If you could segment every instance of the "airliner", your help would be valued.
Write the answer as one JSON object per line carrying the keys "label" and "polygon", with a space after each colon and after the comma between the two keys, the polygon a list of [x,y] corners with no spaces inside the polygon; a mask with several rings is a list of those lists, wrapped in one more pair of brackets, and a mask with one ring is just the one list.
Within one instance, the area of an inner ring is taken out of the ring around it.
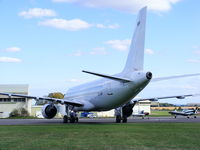
{"label": "airliner", "polygon": [[[50,119],[55,117],[58,112],[62,112],[63,116],[63,123],[72,122],[70,123],[78,122],[77,112],[82,111],[107,111],[113,109],[115,109],[116,122],[118,123],[122,122],[127,123],[127,117],[131,116],[133,111],[132,109],[137,101],[148,100],[156,100],[166,98],[175,98],[182,99],[191,96],[195,96],[195,94],[181,95],[177,95],[162,97],[151,97],[147,98],[135,99],[136,96],[151,82],[184,77],[188,77],[193,76],[200,75],[200,73],[175,76],[157,78],[153,78],[152,72],[143,70],[144,55],[145,35],[146,17],[147,7],[145,7],[140,10],[136,24],[135,29],[131,43],[129,52],[124,69],[119,73],[112,75],[103,74],[84,70],[82,72],[101,77],[100,79],[95,81],[83,84],[69,89],[65,95],[64,99],[50,98],[16,94],[12,93],[0,93],[2,95],[6,95],[9,97],[22,97],[29,98],[37,100],[45,100],[49,101],[49,104],[45,104],[42,108],[42,113],[44,117]],[[57,104],[62,105],[62,107],[58,107]],[[64,106],[64,111],[59,108],[63,108]]]}

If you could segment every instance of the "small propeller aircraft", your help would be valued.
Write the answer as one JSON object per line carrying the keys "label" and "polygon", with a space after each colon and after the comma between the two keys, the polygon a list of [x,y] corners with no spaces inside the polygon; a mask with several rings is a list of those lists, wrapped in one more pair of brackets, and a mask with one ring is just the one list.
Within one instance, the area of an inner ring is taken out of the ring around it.
{"label": "small propeller aircraft", "polygon": [[172,115],[174,115],[174,118],[177,118],[178,115],[183,116],[187,116],[188,119],[190,116],[194,116],[194,118],[197,118],[198,111],[198,107],[195,109],[184,109],[181,111],[176,111],[178,110],[168,112]]}

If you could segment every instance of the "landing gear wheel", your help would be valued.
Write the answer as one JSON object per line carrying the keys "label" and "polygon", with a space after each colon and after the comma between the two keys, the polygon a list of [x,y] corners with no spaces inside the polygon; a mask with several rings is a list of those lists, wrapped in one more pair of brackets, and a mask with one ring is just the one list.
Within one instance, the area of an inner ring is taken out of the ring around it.
{"label": "landing gear wheel", "polygon": [[187,116],[188,119],[191,117]]}
{"label": "landing gear wheel", "polygon": [[122,116],[118,115],[116,117],[116,123],[120,123],[121,121],[121,117]]}
{"label": "landing gear wheel", "polygon": [[74,117],[70,117],[70,123],[75,123],[76,118]]}
{"label": "landing gear wheel", "polygon": [[123,123],[127,123],[127,116],[123,116]]}
{"label": "landing gear wheel", "polygon": [[68,123],[68,116],[65,115],[63,118],[63,123]]}
{"label": "landing gear wheel", "polygon": [[197,116],[194,116],[194,118],[197,118]]}
{"label": "landing gear wheel", "polygon": [[176,116],[175,114],[174,118],[178,117]]}
{"label": "landing gear wheel", "polygon": [[79,119],[80,118],[76,117],[75,122],[78,123]]}

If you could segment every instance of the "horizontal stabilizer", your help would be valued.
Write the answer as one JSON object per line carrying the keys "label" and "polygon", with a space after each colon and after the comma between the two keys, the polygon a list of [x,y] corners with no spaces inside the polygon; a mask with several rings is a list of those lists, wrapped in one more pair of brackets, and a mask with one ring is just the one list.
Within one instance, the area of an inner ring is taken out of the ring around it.
{"label": "horizontal stabilizer", "polygon": [[86,71],[83,70],[82,72],[94,75],[106,78],[113,80],[119,81],[122,82],[131,82],[131,80],[126,78],[113,76],[102,74],[92,72]]}

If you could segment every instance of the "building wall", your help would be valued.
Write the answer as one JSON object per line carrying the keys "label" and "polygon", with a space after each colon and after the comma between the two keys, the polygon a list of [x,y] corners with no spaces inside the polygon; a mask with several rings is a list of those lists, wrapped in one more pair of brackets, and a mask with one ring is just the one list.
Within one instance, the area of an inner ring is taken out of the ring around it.
{"label": "building wall", "polygon": [[108,111],[97,112],[96,115],[97,113],[97,117],[114,117],[115,115],[115,110],[113,109],[109,111]]}
{"label": "building wall", "polygon": [[[25,108],[30,114],[31,112],[31,101],[32,100],[23,98],[15,97],[9,98],[6,96],[4,96],[0,95],[0,118],[5,118],[9,117],[9,114],[15,109]],[[22,94],[27,95],[28,93],[28,85],[16,84],[10,84],[6,85],[0,85],[0,92],[5,93],[9,93]]]}
{"label": "building wall", "polygon": [[137,113],[135,114],[142,112],[140,111],[148,112],[150,115],[151,111],[151,106],[150,108],[151,102],[149,101],[139,101],[141,102],[137,102],[133,109],[133,113]]}

